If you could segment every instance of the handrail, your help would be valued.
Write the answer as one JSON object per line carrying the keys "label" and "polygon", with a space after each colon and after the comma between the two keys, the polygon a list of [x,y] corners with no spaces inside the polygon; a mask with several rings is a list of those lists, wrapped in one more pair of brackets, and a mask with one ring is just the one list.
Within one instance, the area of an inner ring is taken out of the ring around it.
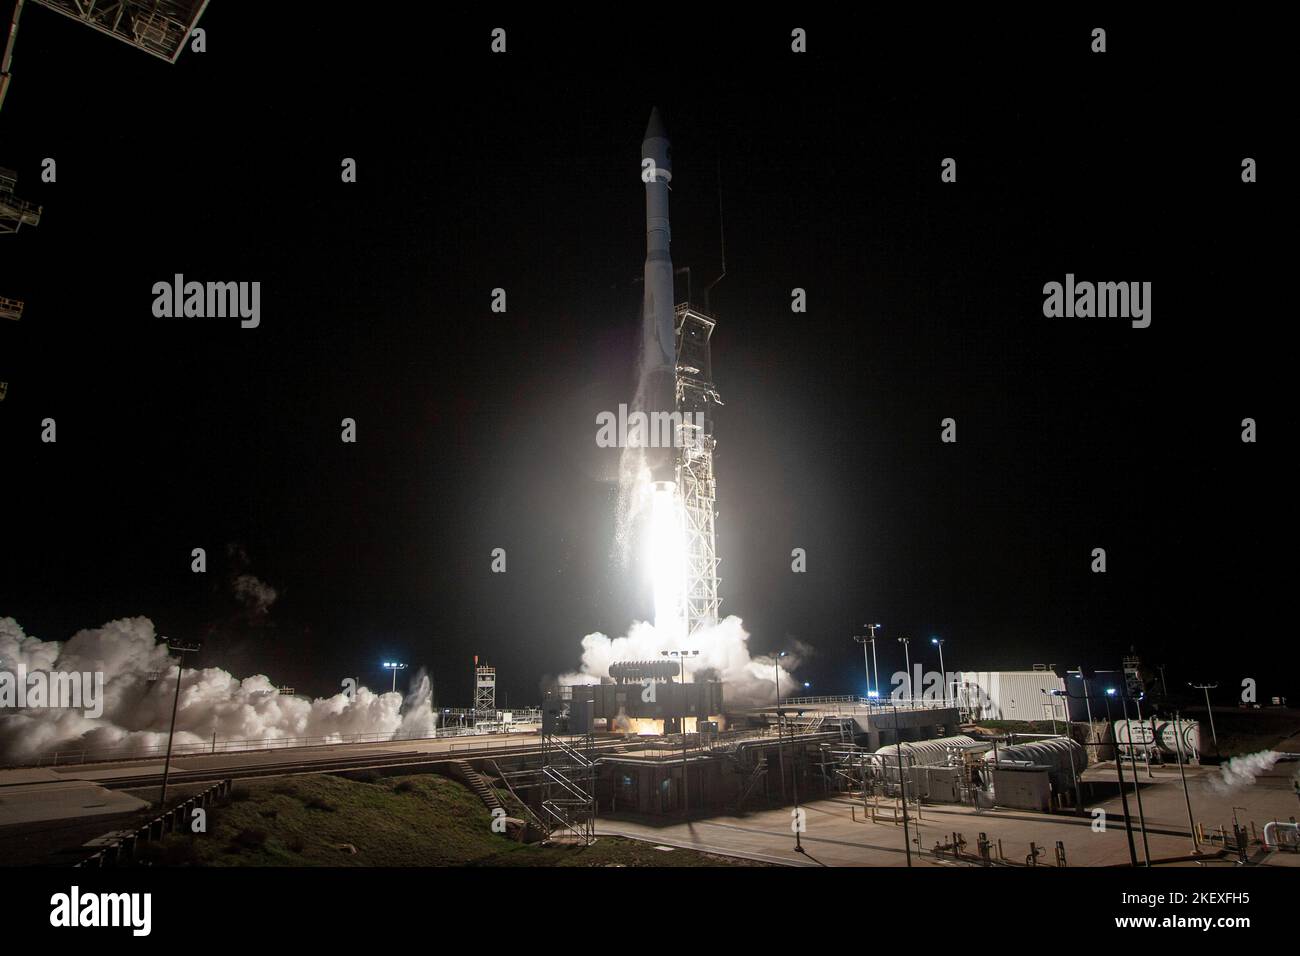
{"label": "handrail", "polygon": [[[471,728],[438,728],[434,734],[409,734],[381,732],[232,739],[194,743],[175,743],[172,748],[173,757],[247,752],[325,746],[429,740],[452,738],[494,736],[525,733],[530,731],[495,730],[487,733],[476,732]],[[57,766],[63,764],[138,759],[164,755],[168,749],[165,745],[149,746],[124,746],[95,750],[56,750],[36,755],[33,762],[12,766]]]}

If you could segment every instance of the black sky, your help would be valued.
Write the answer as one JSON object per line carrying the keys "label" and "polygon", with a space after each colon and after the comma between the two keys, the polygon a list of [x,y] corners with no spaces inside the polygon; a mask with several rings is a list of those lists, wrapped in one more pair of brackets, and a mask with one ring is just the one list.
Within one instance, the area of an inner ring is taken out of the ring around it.
{"label": "black sky", "polygon": [[[881,620],[885,637],[944,635],[949,670],[1066,662],[1113,666],[1131,644],[1179,681],[1259,679],[1261,696],[1296,690],[1288,622],[1278,613],[1289,538],[1278,448],[1285,448],[1289,303],[1276,230],[1284,159],[1269,162],[1284,115],[1272,42],[1219,23],[1151,26],[1108,15],[1109,52],[1088,52],[1095,13],[1059,19],[737,20],[646,28],[611,12],[609,22],[404,22],[395,15],[304,24],[264,4],[255,17],[217,0],[204,18],[209,50],[168,66],[39,8],[25,12],[0,129],[0,165],[19,171],[18,194],[45,205],[41,226],[0,239],[0,293],[28,301],[22,323],[0,326],[2,476],[0,611],[47,640],[126,615],[148,615],[167,636],[207,636],[201,662],[327,694],[346,676],[385,684],[377,663],[390,656],[433,667],[441,703],[469,703],[471,654],[497,665],[511,702],[536,702],[540,677],[575,667],[583,633],[623,634],[648,599],[611,559],[614,489],[592,444],[595,411],[628,400],[638,332],[645,222],[638,147],[651,105],[662,109],[674,144],[673,257],[699,288],[719,273],[718,177],[722,182],[728,275],[714,290],[719,502],[724,611],[742,616],[758,653],[798,638],[818,651],[799,675],[827,694],[862,691],[859,625]],[[1153,282],[1153,324],[1043,318],[1041,286],[1070,272],[1082,279]],[[179,272],[192,279],[261,281],[263,324],[153,318],[151,286]],[[227,583],[233,542],[281,596],[262,623],[237,617]],[[810,54],[788,52],[792,25],[809,28]],[[488,33],[506,27],[509,54],[488,54]],[[1243,156],[1258,158],[1261,183],[1239,181]],[[358,159],[358,184],[340,183],[341,158]],[[342,417],[358,420],[359,443],[339,442]],[[1243,417],[1259,421],[1259,444],[1239,441]],[[957,419],[958,444],[939,443],[942,418]],[[209,573],[190,573],[190,550],[208,550]],[[808,290],[808,314],[789,312],[794,286]],[[944,156],[958,159],[958,183],[939,182]],[[1088,571],[1093,547],[1107,549],[1108,573]],[[790,573],[793,547],[808,550],[808,573]],[[40,182],[44,156],[58,159],[58,183]],[[57,419],[57,445],[38,440],[45,416]],[[507,289],[508,313],[489,311],[492,288]],[[901,668],[901,653],[884,641],[881,668]],[[494,547],[507,549],[508,573],[489,572]]]}

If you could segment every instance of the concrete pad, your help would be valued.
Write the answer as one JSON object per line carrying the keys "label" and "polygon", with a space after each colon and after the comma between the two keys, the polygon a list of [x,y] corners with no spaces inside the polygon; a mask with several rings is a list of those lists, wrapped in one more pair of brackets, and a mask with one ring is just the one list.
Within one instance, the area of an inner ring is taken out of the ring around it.
{"label": "concrete pad", "polygon": [[80,781],[58,781],[50,783],[38,783],[10,786],[0,789],[0,826],[130,812],[149,806],[146,801],[118,792],[107,790],[92,783]]}
{"label": "concrete pad", "polygon": [[[685,822],[598,818],[597,833],[787,865],[895,867],[908,865],[901,825],[885,818],[873,823],[862,811],[862,801],[835,796],[804,803],[806,827],[799,837],[804,853],[796,852],[790,807],[741,815],[722,815]],[[1025,866],[1033,845],[1039,850],[1038,865],[1054,866],[1057,841],[1063,843],[1068,867],[1129,866],[1130,857],[1119,795],[1089,806],[1084,816],[937,804],[923,806],[919,819],[912,814],[908,825],[913,866],[960,865],[931,853],[934,843],[947,844],[957,832],[966,842],[965,855],[976,855],[979,833],[986,833],[996,859],[1000,842],[1003,859]],[[1289,819],[1295,812],[1296,798],[1289,780],[1296,766],[1280,764],[1248,786],[1222,792],[1212,784],[1217,773],[1213,768],[1189,767],[1187,797],[1176,769],[1154,768],[1150,777],[1138,767],[1147,837],[1143,840],[1128,766],[1125,770],[1136,854],[1141,861],[1148,847],[1153,863],[1195,867],[1186,803],[1191,800],[1193,818],[1208,830],[1224,825],[1230,829],[1235,807],[1238,822],[1259,832],[1264,822]],[[1255,857],[1268,866],[1300,867],[1300,853],[1274,852]],[[1113,766],[1089,770],[1084,780],[1115,780]],[[1232,867],[1235,859],[1206,858],[1202,865]],[[1220,845],[1204,845],[1207,857],[1217,852]],[[1093,817],[1092,809],[1105,810],[1105,818]]]}
{"label": "concrete pad", "polygon": [[0,772],[0,787],[7,786],[52,781],[62,779],[51,768],[23,768]]}

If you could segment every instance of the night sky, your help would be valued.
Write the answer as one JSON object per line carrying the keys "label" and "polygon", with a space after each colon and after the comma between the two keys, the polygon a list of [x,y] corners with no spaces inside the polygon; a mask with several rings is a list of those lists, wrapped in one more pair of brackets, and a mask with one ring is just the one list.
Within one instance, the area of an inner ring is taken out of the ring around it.
{"label": "night sky", "polygon": [[[215,1],[204,18],[208,50],[169,65],[29,4],[17,41],[12,89],[0,117],[0,165],[19,171],[17,195],[45,205],[41,225],[0,239],[0,294],[28,302],[21,323],[0,322],[0,455],[0,612],[48,641],[124,616],[147,615],[168,637],[204,639],[200,662],[325,695],[349,675],[385,688],[384,658],[432,667],[439,704],[469,705],[473,654],[499,667],[499,702],[537,703],[542,676],[575,669],[584,633],[620,634],[650,611],[649,593],[613,559],[615,453],[594,448],[595,413],[631,399],[646,243],[639,146],[651,106],[660,107],[673,142],[673,262],[690,268],[694,296],[719,273],[719,178],[728,274],[713,291],[719,533],[723,610],[743,617],[756,653],[802,641],[817,652],[798,674],[821,693],[862,693],[861,624],[882,621],[881,670],[902,669],[897,637],[943,636],[950,671],[1069,662],[1112,668],[1131,645],[1171,680],[1218,679],[1225,704],[1245,676],[1258,679],[1261,697],[1295,692],[1293,638],[1277,607],[1290,546],[1280,463],[1293,413],[1282,402],[1292,309],[1276,226],[1285,162],[1273,145],[1290,114],[1276,103],[1283,61],[1230,23],[1150,26],[1092,12],[1059,21],[924,18],[662,23],[610,9],[608,19],[407,22],[395,11],[298,23],[288,6]],[[235,319],[155,319],[151,286],[180,272],[189,280],[262,282],[261,327],[245,331]],[[1042,286],[1071,272],[1084,281],[1152,281],[1152,322],[1044,318]],[[241,613],[229,580],[247,571],[280,592],[266,617]],[[809,29],[809,54],[788,51],[792,26]],[[508,54],[489,54],[491,27],[508,29]],[[1091,28],[1108,27],[1108,53],[1089,53]],[[1258,159],[1260,183],[1240,182],[1244,156]],[[359,442],[340,442],[341,418],[357,419]],[[193,547],[207,548],[208,573],[190,573]],[[808,313],[791,313],[791,288],[807,289]],[[342,158],[358,160],[358,183],[340,182]],[[1092,548],[1106,548],[1108,573],[1090,573]],[[957,159],[958,182],[940,183],[941,159]],[[57,445],[39,441],[44,417],[57,419]],[[957,419],[957,444],[939,442],[944,417]],[[57,158],[57,183],[40,182],[43,157]],[[1258,421],[1259,443],[1240,441],[1244,417]],[[794,547],[807,549],[808,573],[790,572]],[[507,549],[508,573],[490,573],[495,547]],[[494,287],[507,289],[508,312],[489,310]]]}

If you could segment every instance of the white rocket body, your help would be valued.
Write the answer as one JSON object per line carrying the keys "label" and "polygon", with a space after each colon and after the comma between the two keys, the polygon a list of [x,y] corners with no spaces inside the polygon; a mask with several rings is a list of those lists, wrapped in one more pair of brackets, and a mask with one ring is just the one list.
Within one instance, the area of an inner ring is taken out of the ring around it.
{"label": "white rocket body", "polygon": [[[669,186],[672,177],[671,146],[657,108],[653,108],[642,144],[641,174],[646,193],[646,229],[647,253],[644,269],[642,388],[646,413],[674,412],[676,408],[676,358],[673,266],[670,253]],[[653,481],[675,481],[675,456],[672,448],[647,448],[647,459]]]}

